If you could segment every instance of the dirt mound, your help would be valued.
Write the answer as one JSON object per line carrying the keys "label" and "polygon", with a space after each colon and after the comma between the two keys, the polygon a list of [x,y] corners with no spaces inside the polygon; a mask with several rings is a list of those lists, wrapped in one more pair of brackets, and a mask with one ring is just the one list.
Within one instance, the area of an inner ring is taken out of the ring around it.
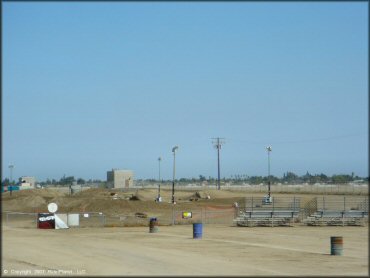
{"label": "dirt mound", "polygon": [[52,198],[60,196],[61,197],[66,195],[56,189],[48,189],[44,188],[42,189],[29,189],[25,190],[13,191],[11,197],[8,193],[4,196],[3,197],[4,199],[11,198],[19,198],[33,196],[37,196],[41,197]]}
{"label": "dirt mound", "polygon": [[73,196],[80,197],[94,198],[99,197],[105,197],[109,198],[111,193],[111,191],[107,189],[99,188],[89,188],[91,189],[84,190],[77,193],[73,194]]}
{"label": "dirt mound", "polygon": [[140,200],[139,196],[135,195],[133,195],[128,199],[131,201],[136,201]]}
{"label": "dirt mound", "polygon": [[39,196],[29,196],[22,199],[22,201],[23,205],[29,208],[32,208],[46,206],[47,204],[46,200],[43,197]]}
{"label": "dirt mound", "polygon": [[[147,214],[149,218],[153,216],[160,217],[169,217],[172,215],[173,205],[171,201],[173,191],[169,188],[162,188],[160,193],[162,198],[162,202],[154,202],[158,192],[157,188],[146,189],[131,188],[126,191],[111,189],[92,188],[81,191],[72,195],[68,195],[68,188],[53,188],[16,191],[10,196],[9,192],[2,193],[2,207],[4,211],[27,212],[47,211],[47,205],[52,202],[58,204],[58,213],[75,212],[101,212],[107,215],[133,215],[138,212]],[[191,211],[206,206],[231,206],[236,202],[243,205],[244,199],[249,194],[241,191],[233,191],[225,189],[220,190],[212,189],[184,190],[176,189],[175,194],[176,205],[175,210]],[[264,193],[256,193],[255,195],[264,195]],[[312,198],[314,196],[306,196]]]}
{"label": "dirt mound", "polygon": [[30,212],[40,211],[44,210],[47,211],[47,203],[45,199],[43,197],[39,196],[22,196],[17,198],[16,198],[6,201],[6,206],[3,207],[4,210],[9,211]]}
{"label": "dirt mound", "polygon": [[140,195],[139,191],[136,191],[134,195],[133,193],[132,195],[129,199],[129,200],[134,201],[140,201],[138,200],[144,201],[145,199],[145,198],[141,193]]}
{"label": "dirt mound", "polygon": [[210,195],[206,192],[202,191],[201,192],[197,191],[188,198],[190,202],[191,201],[197,201],[201,199],[210,199]]}

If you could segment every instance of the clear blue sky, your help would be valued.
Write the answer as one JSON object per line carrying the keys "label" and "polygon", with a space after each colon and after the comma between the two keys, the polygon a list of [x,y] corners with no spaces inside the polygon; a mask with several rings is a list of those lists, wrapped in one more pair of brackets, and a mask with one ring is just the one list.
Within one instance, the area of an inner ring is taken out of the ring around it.
{"label": "clear blue sky", "polygon": [[13,178],[25,175],[36,176],[38,180],[59,179],[62,175],[106,180],[106,170],[117,168],[134,170],[136,178],[158,178],[158,156],[162,157],[161,170],[163,179],[172,179],[173,146],[180,145],[176,157],[176,177],[217,176],[217,153],[210,138],[223,137],[226,141],[221,150],[221,178],[236,174],[267,175],[267,157],[266,146],[271,145],[271,175],[280,176],[288,170],[302,176],[307,171],[311,173],[368,175],[368,2],[336,2],[330,3],[310,2],[236,2],[232,3],[150,2],[91,3],[55,2],[4,2],[3,7],[2,67],[3,71],[2,106],[2,177],[9,177],[9,164],[14,163]]}

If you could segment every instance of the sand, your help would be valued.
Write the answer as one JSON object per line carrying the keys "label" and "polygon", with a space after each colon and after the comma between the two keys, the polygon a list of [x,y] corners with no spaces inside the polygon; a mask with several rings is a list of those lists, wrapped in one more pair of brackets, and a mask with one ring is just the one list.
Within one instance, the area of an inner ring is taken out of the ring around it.
{"label": "sand", "polygon": [[[270,276],[345,275],[368,275],[368,227],[258,227],[254,228],[230,227],[219,225],[204,225],[202,239],[192,239],[192,225],[179,225],[177,226],[160,226],[158,233],[149,233],[149,227],[105,228],[86,228],[62,230],[40,230],[3,227],[3,275],[18,275],[19,271],[28,271],[26,275],[44,275],[53,276],[62,274],[71,276],[84,275],[118,275],[122,276],[145,275],[184,275],[199,276],[203,275],[216,276],[239,275],[245,276],[266,275]],[[330,256],[330,236],[343,236],[344,248],[342,256]]]}

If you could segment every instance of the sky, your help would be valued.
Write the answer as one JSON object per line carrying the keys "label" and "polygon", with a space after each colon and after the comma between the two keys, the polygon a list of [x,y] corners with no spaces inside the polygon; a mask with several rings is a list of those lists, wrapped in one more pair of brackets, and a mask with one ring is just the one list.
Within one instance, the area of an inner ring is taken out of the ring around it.
{"label": "sky", "polygon": [[236,175],[267,176],[268,166],[267,146],[271,146],[270,161],[271,175],[280,177],[288,171],[298,174],[354,174],[363,177],[368,176],[368,103],[368,31],[368,2],[231,2],[171,2],[109,2],[2,2],[2,178],[10,176],[9,164],[14,164],[13,179],[23,176],[34,176],[41,181],[54,178],[58,180],[64,175],[87,179],[106,179],[106,172],[113,168],[133,170],[136,179],[158,178],[160,169],[162,179],[172,179],[174,157],[171,149],[176,145],[176,178],[217,177],[217,154],[212,138],[225,138],[220,153],[221,178]]}

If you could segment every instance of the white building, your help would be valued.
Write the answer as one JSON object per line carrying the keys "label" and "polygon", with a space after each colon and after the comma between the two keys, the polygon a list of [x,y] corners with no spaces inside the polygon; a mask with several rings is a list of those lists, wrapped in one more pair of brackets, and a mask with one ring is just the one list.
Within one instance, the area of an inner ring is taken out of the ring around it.
{"label": "white building", "polygon": [[32,189],[36,188],[36,178],[34,177],[28,176],[24,176],[20,178],[20,185],[19,189],[21,190],[26,189]]}

